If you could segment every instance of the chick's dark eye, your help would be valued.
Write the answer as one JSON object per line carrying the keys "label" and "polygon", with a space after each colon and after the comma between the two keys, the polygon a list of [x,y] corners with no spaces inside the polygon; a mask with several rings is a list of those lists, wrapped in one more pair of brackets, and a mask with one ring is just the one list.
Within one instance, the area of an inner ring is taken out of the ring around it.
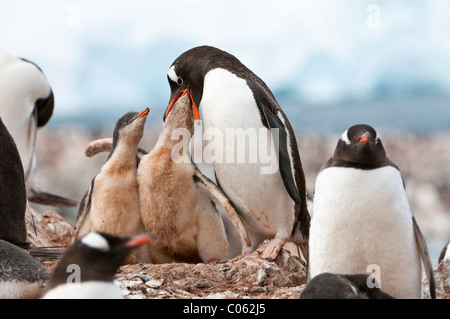
{"label": "chick's dark eye", "polygon": [[183,84],[183,79],[180,77],[178,77],[177,82],[178,86],[179,85]]}

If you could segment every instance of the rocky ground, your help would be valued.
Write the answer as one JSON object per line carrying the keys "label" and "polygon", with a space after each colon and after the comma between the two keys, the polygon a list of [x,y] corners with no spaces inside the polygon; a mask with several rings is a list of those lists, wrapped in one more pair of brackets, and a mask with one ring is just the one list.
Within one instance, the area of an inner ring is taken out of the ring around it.
{"label": "rocky ground", "polygon": [[[184,263],[123,265],[119,270],[115,278],[125,298],[130,299],[271,299],[296,299],[306,284],[306,278],[305,269],[299,259],[287,250],[283,249],[278,257],[272,262],[261,259],[257,252],[244,256],[238,256],[232,259],[213,264],[188,264]],[[65,246],[70,245],[70,235],[73,227],[54,211],[48,211],[42,214],[33,212],[36,228],[36,232],[29,226],[29,240],[34,247]],[[437,286],[437,298],[442,299],[450,299],[450,259],[437,265],[434,270]],[[50,270],[54,268],[58,259],[41,261]],[[425,282],[425,292],[427,287]]]}

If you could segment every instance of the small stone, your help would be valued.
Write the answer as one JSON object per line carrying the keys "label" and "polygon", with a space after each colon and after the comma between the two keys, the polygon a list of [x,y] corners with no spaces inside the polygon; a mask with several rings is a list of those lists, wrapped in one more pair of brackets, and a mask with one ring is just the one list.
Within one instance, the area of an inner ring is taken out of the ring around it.
{"label": "small stone", "polygon": [[146,298],[145,294],[141,291],[135,291],[126,297],[128,298],[126,299],[146,299]]}
{"label": "small stone", "polygon": [[147,282],[146,280],[145,285],[151,288],[158,288],[162,286],[163,284],[163,282],[158,280],[153,279],[148,281]]}
{"label": "small stone", "polygon": [[212,287],[212,283],[209,280],[203,279],[199,280],[195,285],[195,287],[200,288],[207,288]]}
{"label": "small stone", "polygon": [[136,288],[137,287],[142,284],[143,284],[142,280],[139,278],[135,278],[132,280],[125,280],[121,282],[122,285],[130,289]]}

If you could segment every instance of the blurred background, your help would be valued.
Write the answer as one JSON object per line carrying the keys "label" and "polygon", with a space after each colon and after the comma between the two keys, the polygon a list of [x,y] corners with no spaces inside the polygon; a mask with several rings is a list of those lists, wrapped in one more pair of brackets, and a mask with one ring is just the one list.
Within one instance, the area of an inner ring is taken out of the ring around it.
{"label": "blurred background", "polygon": [[[111,136],[115,121],[127,111],[139,111],[147,107],[151,109],[141,146],[150,151],[157,138],[169,97],[169,87],[166,76],[168,68],[179,55],[190,48],[205,44],[215,46],[234,55],[266,82],[283,108],[295,130],[306,175],[308,190],[312,193],[317,172],[331,154],[341,133],[353,124],[366,123],[377,129],[390,157],[402,170],[412,208],[429,244],[434,264],[441,248],[450,238],[450,2],[446,1],[397,0],[371,1],[358,0],[274,1],[265,0],[221,1],[192,0],[188,1],[129,1],[0,0],[0,50],[35,62],[47,75],[55,96],[55,111],[48,125],[39,131],[37,141],[37,179],[41,189],[79,200],[88,188],[91,180],[98,172],[107,155],[103,154],[91,159],[84,156],[84,145],[96,138]],[[41,211],[53,209],[73,223],[77,210],[51,207],[36,207]],[[210,175],[211,167],[204,167],[206,173]]]}

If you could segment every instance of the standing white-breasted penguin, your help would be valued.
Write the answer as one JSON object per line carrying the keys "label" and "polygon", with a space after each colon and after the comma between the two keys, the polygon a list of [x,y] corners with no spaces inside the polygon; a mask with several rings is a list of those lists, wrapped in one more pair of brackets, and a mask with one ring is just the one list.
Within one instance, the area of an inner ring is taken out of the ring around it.
{"label": "standing white-breasted penguin", "polygon": [[232,204],[223,192],[214,183],[201,173],[191,159],[188,150],[190,139],[194,131],[194,126],[192,103],[186,91],[174,105],[172,111],[167,117],[160,135],[156,144],[149,154],[142,156],[138,169],[138,175],[139,195],[142,221],[146,231],[150,232],[157,237],[150,247],[153,263],[178,262],[208,262],[220,260],[227,258],[228,248],[227,238],[222,220],[215,205],[221,205],[236,228],[240,232],[243,246],[250,246],[250,240],[247,235],[244,227]]}
{"label": "standing white-breasted penguin", "polygon": [[29,200],[37,203],[58,206],[75,206],[76,202],[72,200],[56,195],[44,192],[40,190],[36,187],[33,174],[35,162],[35,142],[38,129],[46,125],[52,115],[54,107],[54,97],[53,92],[46,77],[40,68],[34,63],[22,58],[17,58],[4,53],[0,51],[0,115],[13,138],[17,146],[21,159],[28,190],[27,191]]}
{"label": "standing white-breasted penguin", "polygon": [[311,278],[325,272],[344,274],[359,274],[375,271],[382,290],[396,298],[422,298],[422,259],[429,282],[431,296],[435,298],[435,286],[431,263],[425,241],[410,209],[401,173],[396,165],[387,157],[381,141],[374,129],[367,125],[355,125],[344,132],[338,142],[333,155],[323,166],[317,177],[314,198],[314,213],[311,221],[309,255],[309,270]]}
{"label": "standing white-breasted penguin", "polygon": [[[265,239],[272,239],[260,250],[263,258],[274,259],[283,245],[288,240],[298,243],[306,258],[310,217],[307,209],[305,183],[303,171],[294,133],[289,121],[266,84],[235,57],[227,52],[208,46],[201,46],[189,50],[178,57],[169,68],[168,79],[171,90],[170,102],[165,115],[167,117],[180,93],[187,88],[194,104],[194,111],[201,104],[205,132],[210,129],[218,130],[223,137],[231,131],[258,135],[258,141],[246,143],[242,149],[237,145],[246,139],[245,134],[243,139],[238,138],[232,143],[216,138],[212,142],[216,151],[223,151],[223,160],[214,160],[214,168],[217,183],[232,201],[245,224],[252,241],[252,250],[256,249]],[[270,151],[270,164],[276,163],[275,168],[264,170],[269,166],[259,157],[252,163],[250,157],[260,152],[264,138],[278,147],[278,152]],[[235,158],[248,153],[248,158],[241,163]],[[201,120],[198,114],[195,119]]]}
{"label": "standing white-breasted penguin", "polygon": [[133,249],[146,244],[152,239],[150,235],[142,234],[130,237],[126,236],[115,236],[107,233],[97,232],[91,232],[82,237],[69,247],[53,271],[47,283],[42,299],[122,299],[123,297],[119,289],[113,281],[113,277],[123,262]]}
{"label": "standing white-breasted penguin", "polygon": [[[138,145],[142,137],[149,109],[148,108],[141,112],[130,112],[121,117],[117,122],[114,129],[112,149],[99,174],[95,176],[88,191],[84,196],[80,204],[72,241],[75,241],[88,232],[107,232],[119,236],[131,236],[143,232],[143,226],[141,222],[137,180],[137,154]],[[141,247],[134,255],[141,262],[149,262],[146,247]],[[130,263],[134,260],[130,257],[126,262]]]}

